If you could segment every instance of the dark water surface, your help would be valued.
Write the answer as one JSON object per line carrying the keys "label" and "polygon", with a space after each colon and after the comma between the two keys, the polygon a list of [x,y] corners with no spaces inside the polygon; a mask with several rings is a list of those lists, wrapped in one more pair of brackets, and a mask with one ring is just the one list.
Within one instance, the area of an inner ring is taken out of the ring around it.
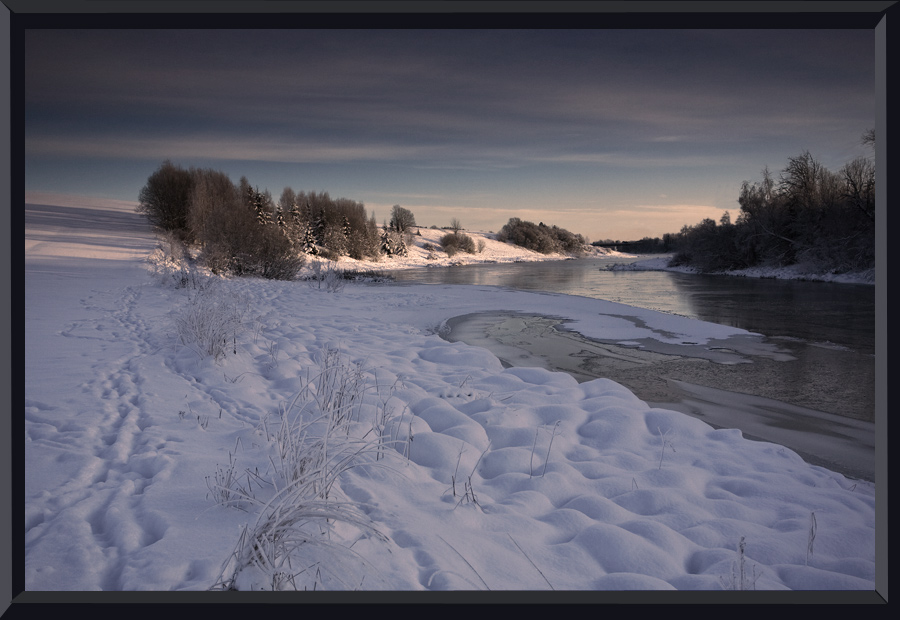
{"label": "dark water surface", "polygon": [[[668,354],[649,365],[646,359],[632,365],[622,361],[639,353],[610,341],[584,339],[565,330],[565,324],[556,320],[555,332],[565,337],[547,338],[548,329],[532,329],[547,318],[494,313],[470,315],[451,321],[451,338],[502,352],[512,337],[549,368],[569,372],[581,382],[601,375],[623,384],[648,404],[681,410],[717,426],[739,427],[748,436],[789,445],[813,462],[856,476],[871,479],[874,465],[875,286],[642,271],[606,271],[606,265],[629,260],[618,258],[480,265],[398,271],[390,273],[400,282],[489,285],[597,298],[740,328],[759,334],[789,354],[790,362],[752,356],[752,363],[726,365],[698,359],[696,351],[656,351]],[[823,440],[821,447],[808,445],[811,435]],[[653,343],[648,341],[644,356],[653,356]],[[506,365],[518,364],[499,355]]]}
{"label": "dark water surface", "polygon": [[796,338],[813,343],[840,345],[861,353],[874,355],[875,337],[875,301],[874,286],[689,274],[658,271],[605,271],[607,265],[638,260],[617,257],[561,261],[475,265],[446,268],[426,268],[389,272],[400,282],[491,285],[521,290],[544,291],[602,299],[740,328],[765,335]]}

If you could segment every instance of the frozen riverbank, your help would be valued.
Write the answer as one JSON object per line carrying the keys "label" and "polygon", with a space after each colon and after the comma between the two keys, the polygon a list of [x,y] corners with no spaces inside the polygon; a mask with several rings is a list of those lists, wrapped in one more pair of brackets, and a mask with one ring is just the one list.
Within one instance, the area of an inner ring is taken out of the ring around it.
{"label": "frozen riverbank", "polygon": [[[836,392],[829,387],[840,378],[823,374],[816,384],[798,385],[785,374],[784,365],[795,360],[786,349],[750,336],[739,335],[707,342],[704,346],[664,344],[651,338],[620,342],[591,340],[567,328],[560,318],[503,312],[464,315],[447,321],[447,339],[487,348],[507,366],[541,367],[570,374],[582,383],[602,376],[623,384],[651,406],[682,411],[719,428],[740,428],[746,437],[777,443],[798,451],[807,461],[833,469],[852,477],[875,481],[875,424],[864,419],[871,415],[867,401],[856,402],[853,391]],[[708,385],[729,386],[729,390],[712,388]],[[754,377],[747,376],[752,365]]]}
{"label": "frozen riverbank", "polygon": [[[413,243],[408,247],[408,255],[384,257],[379,261],[365,260],[356,260],[346,256],[341,257],[333,266],[344,271],[385,271],[410,269],[450,267],[467,265],[567,260],[574,257],[560,253],[542,254],[508,243],[497,241],[493,232],[460,231],[470,237],[478,250],[474,253],[458,252],[451,257],[441,249],[440,238],[452,232],[451,230],[419,227],[412,236]],[[616,255],[620,254],[605,249],[586,246],[582,257]],[[309,260],[316,261],[316,257]]]}
{"label": "frozen riverbank", "polygon": [[[875,281],[874,270],[842,274],[818,273],[809,265],[798,264],[785,267],[757,267],[716,273],[720,275],[726,275],[738,277],[765,278],[830,282],[850,284],[865,284],[874,285]],[[608,268],[614,271],[649,271],[654,270],[687,273],[699,273],[695,268],[683,266],[668,267],[669,255],[641,259],[627,263],[613,265]]]}
{"label": "frozen riverbank", "polygon": [[[124,211],[88,224],[78,209],[53,212],[26,206],[24,419],[14,434],[24,441],[24,499],[25,581],[27,590],[206,590],[217,586],[247,589],[532,590],[874,590],[876,546],[875,486],[805,462],[789,447],[744,439],[738,430],[718,429],[676,411],[649,406],[620,384],[604,378],[578,383],[569,375],[538,368],[506,368],[486,349],[441,340],[437,333],[451,317],[482,311],[518,310],[553,316],[564,306],[572,328],[589,337],[665,344],[704,343],[746,334],[743,330],[593,299],[505,290],[493,286],[349,285],[335,294],[297,282],[214,279],[200,289],[172,289],[152,277],[145,260],[155,243],[149,231]],[[317,436],[288,433],[290,422],[323,413],[326,369],[333,368],[354,403],[349,423],[332,449],[356,451],[329,488],[329,501],[343,500],[355,517],[333,522],[316,516],[288,527],[299,547],[280,546],[266,526],[272,506],[292,512],[299,504],[279,504],[277,491],[292,483],[285,463],[293,444],[308,449]],[[238,316],[219,355],[207,354],[182,326],[197,308],[207,308],[206,316]],[[245,541],[259,540],[272,563],[254,563]],[[814,547],[810,542],[811,523],[817,523]]]}

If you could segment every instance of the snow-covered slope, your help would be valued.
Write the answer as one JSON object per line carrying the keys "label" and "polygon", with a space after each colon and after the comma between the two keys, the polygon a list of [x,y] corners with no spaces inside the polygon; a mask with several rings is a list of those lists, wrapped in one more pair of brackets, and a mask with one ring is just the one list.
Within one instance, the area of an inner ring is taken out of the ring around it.
{"label": "snow-covered slope", "polygon": [[[703,340],[743,331],[632,308],[639,321],[622,320],[624,306],[597,300],[502,290],[483,286],[395,286],[351,283],[335,294],[306,284],[245,279],[205,281],[201,288],[174,288],[151,274],[146,259],[156,244],[142,220],[127,212],[31,206],[26,206],[25,303],[25,573],[27,590],[204,590],[216,587],[254,588],[440,590],[875,589],[875,487],[811,465],[780,445],[745,440],[737,430],[718,430],[680,413],[649,407],[621,386],[603,378],[578,385],[570,376],[537,368],[505,368],[485,349],[444,341],[436,333],[447,318],[480,310],[505,309],[568,315],[587,336]],[[525,251],[486,244],[491,260],[517,260]],[[225,329],[204,348],[202,334]],[[315,485],[333,479],[326,499]]]}
{"label": "snow-covered slope", "polygon": [[[459,252],[450,257],[443,251],[440,239],[453,231],[445,229],[418,227],[413,229],[412,243],[408,248],[408,256],[383,257],[380,261],[360,261],[344,256],[337,263],[338,268],[346,270],[386,270],[428,267],[442,267],[482,263],[501,263],[566,259],[567,255],[557,253],[546,255],[523,248],[511,243],[496,241],[496,233],[460,230],[460,233],[469,236],[476,246],[476,253]],[[585,256],[611,254],[608,250],[585,245]]]}

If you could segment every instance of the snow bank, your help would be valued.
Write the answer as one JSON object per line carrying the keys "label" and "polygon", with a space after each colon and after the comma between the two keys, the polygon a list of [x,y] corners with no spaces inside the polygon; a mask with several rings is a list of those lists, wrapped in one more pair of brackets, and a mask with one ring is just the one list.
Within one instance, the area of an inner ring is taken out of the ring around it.
{"label": "snow bank", "polygon": [[[27,590],[206,590],[222,584],[240,588],[443,590],[816,589],[872,590],[875,577],[875,487],[805,463],[797,454],[776,444],[748,441],[737,430],[718,430],[678,412],[648,407],[624,387],[603,378],[578,385],[571,376],[535,368],[505,368],[485,349],[444,341],[435,333],[449,317],[481,310],[511,308],[539,313],[565,312],[587,336],[614,330],[619,338],[702,339],[746,332],[596,300],[499,290],[490,287],[404,286],[352,284],[334,294],[304,284],[250,279],[220,280],[202,291],[161,286],[142,261],[153,239],[122,214],[99,230],[73,229],[78,212],[59,213],[53,230],[38,207],[26,209],[25,507],[25,581]],[[360,381],[345,430],[331,449],[377,445],[387,450],[364,452],[338,477],[328,501],[344,501],[362,525],[313,517],[293,525],[308,537],[277,569],[235,565],[242,542],[286,482],[279,478],[279,430],[298,393],[308,394],[303,414],[312,417],[323,408],[322,362],[326,358]],[[178,337],[177,321],[200,294],[249,299],[249,307],[218,360]],[[244,499],[230,506],[215,502],[223,486]],[[87,258],[81,252],[98,241],[117,250]]]}
{"label": "snow bank", "polygon": [[[784,267],[753,267],[744,269],[721,272],[716,272],[717,275],[727,275],[743,277],[799,280],[874,285],[875,281],[874,269],[858,272],[838,274],[817,272],[814,264],[797,264]],[[668,267],[669,255],[638,260],[631,263],[610,265],[608,269],[615,271],[672,271],[684,273],[699,273],[696,268],[685,266]]]}
{"label": "snow bank", "polygon": [[[543,254],[520,247],[510,243],[497,241],[495,233],[463,230],[459,232],[472,238],[476,246],[483,248],[473,254],[459,252],[451,257],[444,252],[440,243],[442,237],[453,232],[449,230],[419,227],[414,229],[412,246],[408,247],[408,255],[385,257],[378,261],[364,260],[356,260],[343,255],[337,262],[337,268],[350,271],[390,270],[431,267],[446,267],[485,263],[505,263],[556,260],[565,260],[572,257],[562,253]],[[610,251],[590,246],[585,246],[585,256],[608,255]]]}

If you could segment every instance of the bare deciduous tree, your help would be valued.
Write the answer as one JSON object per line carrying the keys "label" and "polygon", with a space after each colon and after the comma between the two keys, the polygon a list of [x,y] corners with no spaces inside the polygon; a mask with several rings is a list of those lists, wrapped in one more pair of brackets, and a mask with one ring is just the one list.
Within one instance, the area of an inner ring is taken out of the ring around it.
{"label": "bare deciduous tree", "polygon": [[415,218],[412,212],[398,205],[394,205],[391,214],[390,227],[398,232],[406,232],[410,228],[416,226]]}
{"label": "bare deciduous tree", "polygon": [[846,164],[841,171],[844,183],[844,195],[852,205],[863,212],[871,221],[875,221],[875,166],[869,158],[860,157]]}
{"label": "bare deciduous tree", "polygon": [[875,132],[874,128],[867,130],[863,135],[861,140],[863,145],[868,146],[874,148],[875,144]]}
{"label": "bare deciduous tree", "polygon": [[151,224],[165,230],[189,235],[187,222],[192,188],[192,176],[190,172],[166,160],[148,179],[147,184],[140,190],[137,211],[145,215]]}

